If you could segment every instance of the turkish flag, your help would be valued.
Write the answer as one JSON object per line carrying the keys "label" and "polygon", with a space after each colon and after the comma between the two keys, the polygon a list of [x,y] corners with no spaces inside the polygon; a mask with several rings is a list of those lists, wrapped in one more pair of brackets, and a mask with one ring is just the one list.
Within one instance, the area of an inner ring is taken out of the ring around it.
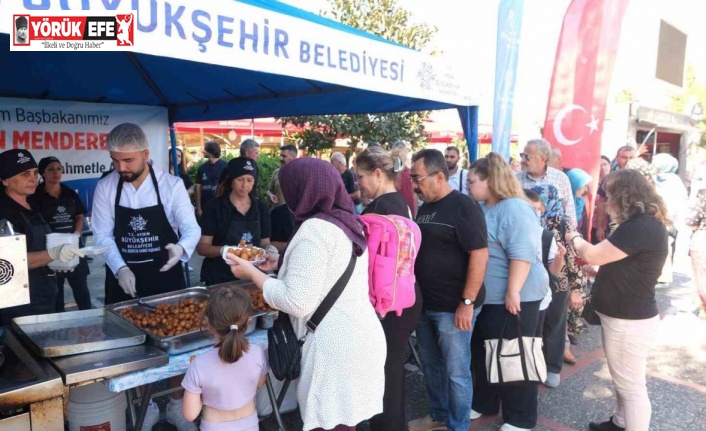
{"label": "turkish flag", "polygon": [[544,138],[553,146],[562,150],[564,168],[581,168],[594,177],[594,184],[591,190],[595,192],[599,173],[601,140],[607,98],[619,39],[622,20],[628,0],[573,0],[567,9],[557,47],[544,128]]}

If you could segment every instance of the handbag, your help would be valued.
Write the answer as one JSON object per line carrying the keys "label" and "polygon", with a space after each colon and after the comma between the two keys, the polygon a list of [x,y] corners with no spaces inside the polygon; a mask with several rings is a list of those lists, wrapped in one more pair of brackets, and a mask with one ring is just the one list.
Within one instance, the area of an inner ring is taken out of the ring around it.
{"label": "handbag", "polygon": [[595,311],[592,301],[592,297],[589,295],[585,300],[581,316],[588,324],[593,325],[601,325],[601,321],[599,316]]}
{"label": "handbag", "polygon": [[341,294],[351,277],[356,260],[356,256],[352,255],[347,268],[324,299],[306,324],[307,332],[303,337],[298,338],[291,322],[289,315],[280,311],[272,327],[268,329],[268,357],[271,370],[274,376],[279,380],[294,380],[300,376],[301,350],[309,333],[313,333]]}
{"label": "handbag", "polygon": [[[533,382],[545,382],[547,375],[546,365],[542,349],[542,337],[536,337],[522,336],[520,314],[514,316],[510,315],[506,319],[498,339],[485,340],[486,358],[486,369],[488,382],[492,384],[524,383]],[[517,330],[518,338],[508,339],[504,338],[508,325],[514,317]]]}

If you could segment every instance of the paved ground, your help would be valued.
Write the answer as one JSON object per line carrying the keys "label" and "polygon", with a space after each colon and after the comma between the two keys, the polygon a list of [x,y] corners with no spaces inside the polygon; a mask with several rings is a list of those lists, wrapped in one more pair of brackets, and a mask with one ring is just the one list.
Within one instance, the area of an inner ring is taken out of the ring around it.
{"label": "paved ground", "polygon": [[[648,386],[653,407],[651,430],[659,431],[696,430],[706,431],[706,320],[700,319],[690,312],[692,291],[690,275],[690,264],[684,248],[686,242],[682,240],[675,261],[675,281],[670,285],[658,290],[658,297],[663,319],[649,363]],[[591,327],[589,333],[581,335],[573,350],[579,361],[575,366],[566,366],[562,373],[562,385],[556,389],[541,388],[539,399],[539,423],[536,430],[570,431],[586,430],[589,421],[607,419],[611,414],[613,403],[610,377],[601,346],[599,327]],[[428,413],[428,401],[422,375],[417,374],[408,377],[408,416],[415,419]],[[95,306],[102,306],[104,270],[102,260],[97,257],[91,264],[90,287]],[[500,416],[482,418],[473,422],[472,430],[496,430],[503,424]],[[288,431],[300,431],[302,425],[298,413],[294,412],[285,415]],[[171,431],[175,429],[164,420],[154,427],[154,431]],[[261,430],[276,430],[271,422],[262,424]],[[194,258],[190,264],[198,271],[201,259]],[[66,292],[67,303],[73,301],[67,285]],[[359,425],[358,430],[369,430],[366,423]],[[193,285],[198,285],[196,276],[192,276]]]}

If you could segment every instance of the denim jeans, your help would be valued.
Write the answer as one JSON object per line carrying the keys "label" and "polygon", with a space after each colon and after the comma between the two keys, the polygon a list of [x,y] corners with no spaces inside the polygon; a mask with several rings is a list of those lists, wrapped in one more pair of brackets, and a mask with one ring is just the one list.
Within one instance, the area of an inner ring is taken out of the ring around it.
{"label": "denim jeans", "polygon": [[[427,389],[430,399],[430,416],[437,421],[445,421],[449,431],[468,431],[471,423],[470,413],[473,396],[473,383],[470,368],[471,359],[470,344],[472,331],[462,331],[454,325],[455,313],[447,312],[440,312],[425,310],[422,314],[416,330],[419,351]],[[482,307],[474,309],[473,323],[474,327],[476,318]]]}

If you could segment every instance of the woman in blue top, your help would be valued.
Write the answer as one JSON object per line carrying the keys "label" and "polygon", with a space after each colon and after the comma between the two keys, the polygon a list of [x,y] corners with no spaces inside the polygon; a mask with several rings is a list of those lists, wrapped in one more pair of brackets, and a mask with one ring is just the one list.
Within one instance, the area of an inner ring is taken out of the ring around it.
{"label": "woman in blue top", "polygon": [[[486,378],[484,340],[499,338],[508,315],[521,313],[522,336],[534,336],[538,322],[540,304],[547,292],[549,284],[548,276],[542,262],[541,247],[541,227],[537,213],[526,199],[521,186],[511,169],[500,155],[491,152],[487,157],[474,162],[469,171],[468,181],[471,195],[480,202],[485,214],[488,232],[489,259],[485,277],[486,299],[483,309],[477,318],[472,341],[472,362],[476,376],[473,401],[473,416],[478,417],[483,414],[493,415],[498,413],[502,401],[504,425],[501,430],[533,429],[537,424],[537,384],[490,385]],[[518,338],[514,325],[508,325],[504,338]]]}

